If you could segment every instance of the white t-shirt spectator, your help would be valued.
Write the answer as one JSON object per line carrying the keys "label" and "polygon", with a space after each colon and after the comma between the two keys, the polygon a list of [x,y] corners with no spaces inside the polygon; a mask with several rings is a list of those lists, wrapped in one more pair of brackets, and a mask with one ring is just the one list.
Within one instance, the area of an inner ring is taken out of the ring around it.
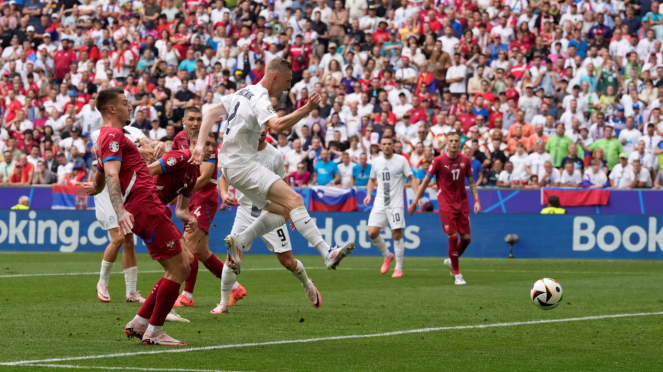
{"label": "white t-shirt spectator", "polygon": [[504,170],[499,174],[498,181],[500,181],[508,184],[512,184],[513,181],[518,181],[514,174],[515,170],[510,173],[509,173],[505,170]]}
{"label": "white t-shirt spectator", "polygon": [[593,185],[599,185],[604,186],[606,183],[608,179],[605,173],[601,170],[600,170],[596,173],[597,174],[593,173],[593,169],[590,167],[591,168],[587,168],[583,177],[583,182],[588,182],[592,184]]}
{"label": "white t-shirt spectator", "polygon": [[530,171],[534,174],[538,175],[544,168],[545,161],[550,161],[552,164],[552,159],[551,155],[545,152],[541,154],[534,152],[529,155],[527,160],[526,165],[530,167]]}
{"label": "white t-shirt spectator", "polygon": [[[623,184],[622,181],[624,177],[625,172],[629,167],[630,169],[630,165],[627,165],[625,169],[621,164],[617,164],[612,168],[614,169],[610,172],[609,179],[613,181],[615,189],[616,188],[622,188]],[[630,186],[630,180],[626,185]]]}
{"label": "white t-shirt spectator", "polygon": [[[119,58],[118,62],[118,66],[125,64],[133,63],[134,59],[134,55],[132,51],[126,49]],[[119,72],[117,68],[113,71],[115,77],[121,77],[125,78],[131,73],[131,69],[126,67],[119,67]]]}
{"label": "white t-shirt spectator", "polygon": [[463,78],[461,81],[452,83],[449,87],[449,91],[452,93],[466,93],[467,68],[466,66],[462,64],[458,66],[453,66],[448,69],[446,75],[446,79],[450,79],[462,77]]}
{"label": "white t-shirt spectator", "polygon": [[657,161],[658,157],[647,153],[641,154],[637,151],[632,151],[628,158],[628,162],[629,166],[634,160],[638,159],[643,167],[654,168],[657,166]]}
{"label": "white t-shirt spectator", "polygon": [[72,172],[73,168],[73,163],[70,162],[64,165],[59,165],[57,169],[58,183],[62,182],[63,179]]}
{"label": "white t-shirt spectator", "polygon": [[642,132],[634,128],[630,130],[626,129],[622,129],[619,133],[619,141],[626,140],[626,143],[622,143],[622,146],[626,155],[630,155],[635,149],[635,145],[637,145],[639,140],[642,136]]}
{"label": "white t-shirt spectator", "polygon": [[167,136],[167,132],[166,129],[158,127],[157,130],[151,129],[149,132],[149,138],[152,140],[157,140],[157,141],[166,136]]}
{"label": "white t-shirt spectator", "polygon": [[560,182],[563,184],[569,183],[570,184],[581,184],[582,182],[582,176],[579,170],[578,169],[574,169],[574,173],[570,174],[565,169],[562,173],[561,180]]}
{"label": "white t-shirt spectator", "polygon": [[525,171],[525,167],[528,161],[528,155],[525,151],[521,156],[516,153],[508,159],[513,163],[514,168],[513,172],[514,176],[513,175],[513,180],[529,180],[527,173]]}
{"label": "white t-shirt spectator", "polygon": [[545,181],[545,186],[549,186],[560,182],[561,178],[561,172],[556,168],[552,168],[552,172],[546,178],[546,172],[545,168],[542,167],[539,172],[538,174],[539,182]]}
{"label": "white t-shirt spectator", "polygon": [[[416,82],[417,74],[418,76],[417,71],[413,68],[409,66],[406,68],[401,68],[396,71],[395,76],[396,79],[400,79],[404,81],[412,77],[415,77],[414,81]],[[403,85],[406,89],[410,89],[414,86],[414,82],[413,84],[403,84]]]}
{"label": "white t-shirt spectator", "polygon": [[514,32],[512,28],[508,26],[507,27],[503,27],[500,25],[493,27],[490,34],[494,36],[495,35],[499,35],[501,40],[500,44],[510,44],[514,39]]}
{"label": "white t-shirt spectator", "polygon": [[[632,166],[627,166],[626,170],[624,171],[623,176],[620,181],[620,188],[630,187],[631,183],[636,177],[635,173]],[[652,187],[652,180],[651,175],[647,169],[642,166],[637,178],[638,182],[645,182],[645,187]]]}
{"label": "white t-shirt spectator", "polygon": [[293,149],[288,152],[285,155],[284,163],[288,170],[288,172],[292,172],[296,170],[297,169],[297,165],[302,161],[303,151],[301,151],[298,153]]}
{"label": "white t-shirt spectator", "polygon": [[59,142],[59,146],[65,151],[65,155],[68,161],[71,161],[71,155],[68,150],[73,146],[75,146],[81,156],[85,154],[85,144],[81,138],[74,140],[72,136]]}
{"label": "white t-shirt spectator", "polygon": [[541,106],[542,102],[540,98],[536,96],[529,97],[525,96],[521,96],[518,102],[519,109],[523,110],[525,114],[525,118],[524,119],[526,123],[531,123],[532,120],[537,113]]}
{"label": "white t-shirt spectator", "polygon": [[276,149],[284,156],[284,160],[285,159],[286,154],[292,151],[292,147],[289,145],[283,146],[283,147],[277,144],[276,147]]}
{"label": "white t-shirt spectator", "polygon": [[341,176],[341,186],[345,187],[349,187],[351,183],[352,179],[353,172],[353,168],[356,164],[352,162],[351,162],[346,166],[343,162],[339,162],[338,165],[339,172]]}
{"label": "white t-shirt spectator", "polygon": [[455,54],[455,46],[460,43],[459,39],[454,36],[450,37],[442,36],[437,39],[442,42],[442,49],[443,51],[448,53],[451,58],[453,58]]}

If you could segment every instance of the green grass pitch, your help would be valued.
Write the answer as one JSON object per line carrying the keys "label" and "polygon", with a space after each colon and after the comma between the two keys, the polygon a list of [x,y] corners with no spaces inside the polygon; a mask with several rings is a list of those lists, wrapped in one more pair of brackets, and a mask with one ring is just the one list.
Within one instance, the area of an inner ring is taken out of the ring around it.
{"label": "green grass pitch", "polygon": [[[663,262],[645,261],[461,259],[461,268],[468,286],[455,287],[441,258],[405,258],[403,278],[395,279],[379,273],[381,257],[348,257],[337,271],[326,271],[320,256],[299,256],[322,294],[322,308],[313,310],[299,282],[271,256],[246,255],[239,280],[246,288],[249,295],[223,316],[209,314],[220,298],[220,282],[201,265],[194,297],[195,306],[178,311],[192,323],[165,323],[169,334],[188,343],[185,353],[176,348],[142,346],[138,340],[125,338],[123,327],[135,314],[140,305],[124,303],[124,281],[119,258],[110,282],[111,303],[101,303],[94,293],[102,254],[80,253],[32,253],[0,252],[0,372],[87,370],[231,371],[655,371],[663,371]],[[535,307],[528,298],[532,283],[545,276],[557,279],[564,288],[564,301],[558,308],[546,312]],[[160,266],[146,255],[139,255],[138,287],[145,297],[160,275]],[[330,339],[337,336],[368,335],[411,330],[419,331],[371,337]],[[577,318],[621,314],[642,314],[638,316],[571,320]],[[485,327],[500,323],[551,321],[559,322],[515,324]],[[36,276],[36,274],[83,273],[75,276]],[[6,365],[18,361],[34,361],[23,365]],[[52,362],[33,362],[55,358],[64,360]],[[450,329],[421,331],[442,326]],[[295,343],[264,343],[303,340]],[[223,345],[235,347],[203,349]]]}

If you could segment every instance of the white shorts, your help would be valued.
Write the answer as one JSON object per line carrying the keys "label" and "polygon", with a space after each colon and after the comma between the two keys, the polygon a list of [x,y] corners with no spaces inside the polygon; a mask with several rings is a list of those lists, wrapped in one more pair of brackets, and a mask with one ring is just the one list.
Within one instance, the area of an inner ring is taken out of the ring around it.
{"label": "white shorts", "polygon": [[242,168],[222,168],[222,172],[229,184],[237,189],[247,197],[249,198],[252,204],[259,209],[263,209],[266,205],[271,203],[267,199],[270,187],[282,178],[256,161],[249,166]]}
{"label": "white shorts", "polygon": [[397,229],[401,229],[405,228],[404,207],[397,208],[373,207],[373,209],[371,210],[368,222],[368,226],[378,227],[382,229],[388,225],[392,230]]}
{"label": "white shorts", "polygon": [[[274,253],[284,253],[292,250],[291,243],[289,236],[287,225],[285,224],[262,236],[261,238],[269,250]],[[268,212],[262,211],[255,207],[250,211],[246,208],[240,207],[237,211],[231,233],[240,233],[250,226],[260,214]],[[246,246],[245,251],[250,250],[252,243],[250,243]]]}
{"label": "white shorts", "polygon": [[94,196],[95,206],[95,210],[96,218],[104,230],[109,231],[107,230],[118,228],[118,226],[116,214],[111,202],[107,189],[104,189],[102,192]]}

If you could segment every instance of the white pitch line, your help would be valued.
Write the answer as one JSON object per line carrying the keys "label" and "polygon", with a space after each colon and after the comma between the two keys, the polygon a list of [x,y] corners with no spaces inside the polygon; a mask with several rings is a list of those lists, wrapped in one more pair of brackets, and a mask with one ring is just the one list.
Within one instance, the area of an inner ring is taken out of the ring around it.
{"label": "white pitch line", "polygon": [[[99,275],[99,272],[82,272],[78,273],[47,273],[25,274],[18,274],[0,275],[0,279],[5,278],[32,277],[63,276],[76,276]],[[586,274],[590,275],[594,274],[625,275],[650,275],[663,274],[658,272],[609,272],[555,271],[547,271],[546,269],[545,274]],[[464,269],[463,272],[494,273],[540,273],[545,272],[542,270],[492,270],[470,269]],[[277,268],[247,268],[242,271],[281,271],[285,268],[279,267]],[[370,268],[338,268],[339,271],[376,271],[376,269]],[[434,271],[445,271],[441,269],[418,269],[414,268],[407,271],[427,272]],[[153,270],[149,271],[140,271],[139,274],[154,273],[163,273],[163,270]],[[306,267],[307,270],[329,270],[324,267]],[[123,274],[123,272],[117,271],[110,274]]]}
{"label": "white pitch line", "polygon": [[127,367],[115,367],[93,366],[62,365],[54,364],[26,364],[20,366],[39,367],[57,368],[72,369],[84,369],[113,370],[120,370],[143,371],[151,371],[174,372],[240,372],[238,371],[209,370],[207,369],[194,369],[164,368],[166,369],[158,368],[149,368]]}
{"label": "white pitch line", "polygon": [[426,328],[382,333],[326,337],[306,339],[272,341],[264,342],[209,346],[202,347],[179,348],[175,349],[171,348],[148,351],[99,355],[62,358],[56,358],[40,360],[8,362],[0,363],[0,365],[13,366],[40,363],[65,362],[68,361],[110,358],[169,353],[181,353],[188,352],[260,346],[265,346],[304,343],[326,341],[382,337],[395,336],[399,335],[451,330],[481,329],[499,327],[509,327],[513,326],[582,321],[644,316],[663,315],[663,312],[652,312],[648,313],[641,313],[623,314],[605,315],[571,318],[528,321],[520,322],[501,323],[446,327]]}

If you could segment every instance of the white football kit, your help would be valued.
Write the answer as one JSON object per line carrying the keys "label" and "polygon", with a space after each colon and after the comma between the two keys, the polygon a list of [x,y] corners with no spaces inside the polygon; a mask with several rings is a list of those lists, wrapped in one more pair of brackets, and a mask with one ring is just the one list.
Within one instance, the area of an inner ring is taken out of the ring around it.
{"label": "white football kit", "polygon": [[370,177],[378,181],[377,194],[368,221],[368,226],[372,226],[384,228],[388,225],[393,229],[401,229],[405,227],[404,208],[404,189],[405,179],[413,174],[409,164],[405,157],[394,153],[390,159],[386,159],[382,156],[373,160]]}
{"label": "white football kit", "polygon": [[[232,233],[238,234],[245,230],[263,213],[269,213],[262,210],[252,203],[251,200],[238,189],[236,192],[236,199],[240,202],[231,232]],[[283,157],[279,151],[272,146],[268,144],[264,150],[257,152],[257,160],[261,165],[275,174],[282,179],[286,177],[284,162]],[[274,253],[282,253],[292,250],[291,242],[286,224],[262,236],[261,238],[269,250]],[[252,243],[248,243],[244,248],[244,252],[248,251],[251,247]]]}
{"label": "white football kit", "polygon": [[[94,196],[95,210],[96,217],[104,230],[108,230],[118,228],[117,218],[109,196],[107,185],[102,192]],[[125,126],[123,130],[127,138],[138,147],[139,142],[138,141],[139,138],[146,138],[143,132],[137,128],[129,126]],[[96,146],[100,131],[101,130],[95,130],[90,136],[92,143]]]}
{"label": "white football kit", "polygon": [[233,94],[222,97],[221,102],[229,116],[223,144],[219,152],[219,165],[229,184],[241,192],[250,200],[251,204],[259,209],[263,209],[269,202],[267,198],[270,186],[282,178],[259,163],[257,149],[260,136],[266,122],[277,115],[271,104],[267,89],[257,83],[240,90]]}

